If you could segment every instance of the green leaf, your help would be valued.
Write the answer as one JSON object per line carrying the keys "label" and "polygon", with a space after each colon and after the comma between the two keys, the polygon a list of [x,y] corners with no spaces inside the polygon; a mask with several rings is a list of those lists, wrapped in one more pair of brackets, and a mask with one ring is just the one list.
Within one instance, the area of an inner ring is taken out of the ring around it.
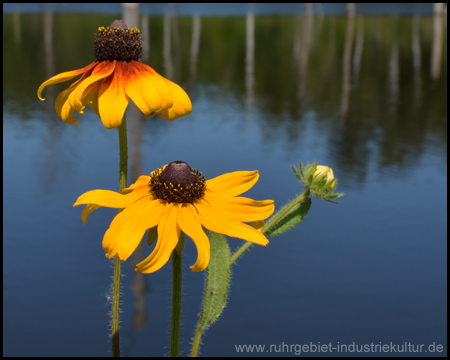
{"label": "green leaf", "polygon": [[300,165],[299,167],[302,178],[305,178],[303,163],[300,161]]}
{"label": "green leaf", "polygon": [[276,223],[269,229],[265,230],[265,235],[270,236],[278,235],[283,233],[288,230],[300,223],[307,214],[311,205],[311,201],[309,197],[300,203],[296,205],[288,212]]}
{"label": "green leaf", "polygon": [[294,173],[299,181],[302,181],[302,179],[296,167],[292,165],[292,169]]}
{"label": "green leaf", "polygon": [[323,196],[327,199],[331,199],[338,198],[343,196],[343,193],[335,193],[331,194],[327,194]]}
{"label": "green leaf", "polygon": [[210,245],[210,251],[211,255],[207,271],[207,282],[203,302],[203,306],[198,325],[198,328],[204,329],[209,325],[215,322],[222,312],[226,304],[227,298],[230,275],[230,265],[231,253],[226,238],[223,234],[219,234],[211,232],[209,237]]}
{"label": "green leaf", "polygon": [[147,242],[148,246],[150,246],[154,243],[157,238],[158,234],[157,233],[157,226],[150,228],[148,232],[147,238]]}

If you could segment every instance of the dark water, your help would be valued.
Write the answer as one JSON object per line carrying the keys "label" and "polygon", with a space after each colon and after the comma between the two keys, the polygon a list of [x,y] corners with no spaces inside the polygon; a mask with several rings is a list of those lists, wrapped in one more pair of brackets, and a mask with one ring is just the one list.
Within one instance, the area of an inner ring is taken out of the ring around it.
{"label": "dark water", "polygon": [[[447,355],[447,17],[416,16],[412,17],[267,15],[252,15],[219,17],[179,16],[173,14],[138,16],[145,43],[143,61],[186,89],[193,103],[193,114],[175,121],[146,120],[136,108],[128,108],[129,182],[173,160],[184,160],[211,178],[227,172],[259,169],[260,181],[245,195],[257,199],[274,199],[278,208],[302,191],[289,166],[312,161],[331,166],[340,181],[338,189],[346,194],[336,205],[314,200],[309,214],[299,227],[272,239],[266,248],[255,246],[233,268],[228,304],[220,320],[205,333],[201,354],[205,356],[238,355],[235,345],[266,345],[264,352],[243,355],[297,355],[288,345],[332,345],[331,349],[304,355],[358,355],[338,352],[338,345],[395,345],[399,351],[405,343],[422,347],[422,352],[407,355]],[[84,227],[80,221],[81,209],[71,207],[80,194],[96,188],[118,190],[119,152],[117,130],[107,131],[93,112],[88,110],[78,126],[65,125],[54,112],[54,99],[67,83],[45,89],[45,103],[36,98],[38,85],[59,72],[81,68],[93,61],[93,35],[99,26],[108,26],[119,15],[47,13],[3,14],[3,345],[4,356],[111,356],[108,317],[112,262],[105,258],[100,242],[116,211],[104,208],[93,213]],[[123,266],[121,320],[121,348],[123,356],[167,356],[170,342],[171,263],[152,275],[136,274],[133,266],[151,251],[144,245]],[[196,258],[196,247],[188,240],[183,257],[182,355],[188,355],[200,306],[206,274],[189,271]],[[362,355],[406,355],[390,350]],[[233,251],[243,241],[228,239]]]}

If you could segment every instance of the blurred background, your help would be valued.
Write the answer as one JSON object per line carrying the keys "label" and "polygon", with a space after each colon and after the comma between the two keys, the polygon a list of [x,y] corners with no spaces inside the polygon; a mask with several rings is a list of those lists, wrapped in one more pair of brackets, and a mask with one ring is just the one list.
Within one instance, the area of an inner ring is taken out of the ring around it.
{"label": "blurred background", "polygon": [[[55,97],[72,82],[46,87],[42,103],[35,94],[40,84],[57,73],[82,68],[94,61],[93,42],[97,29],[122,18],[129,27],[139,27],[145,43],[142,61],[184,88],[193,102],[193,114],[168,123],[158,116],[148,121],[134,105],[128,108],[129,183],[174,160],[184,160],[210,178],[236,170],[260,170],[260,181],[244,195],[258,200],[274,198],[277,209],[303,191],[290,168],[302,161],[331,166],[340,182],[336,191],[346,192],[337,205],[314,200],[307,218],[296,228],[270,240],[268,247],[253,246],[233,268],[228,303],[219,321],[205,333],[200,353],[205,356],[237,356],[235,345],[326,344],[423,344],[428,356],[447,356],[447,21],[446,4],[34,4],[3,4],[3,356],[111,356],[109,322],[112,264],[104,255],[100,241],[117,211],[104,208],[93,213],[84,227],[80,218],[82,209],[71,207],[79,195],[94,188],[118,190],[119,148],[117,130],[107,130],[89,108],[77,126],[65,124],[54,112]],[[121,356],[167,356],[170,342],[171,264],[147,276],[134,271],[134,266],[152,251],[144,242],[122,268]],[[200,308],[206,273],[192,273],[189,268],[196,260],[196,247],[188,240],[183,253],[183,286],[181,355],[188,355]],[[294,355],[287,352],[256,352],[243,355]],[[229,238],[232,251],[240,247],[242,240]],[[442,352],[431,352],[432,344],[444,346]],[[336,350],[329,354],[311,353],[306,355],[342,355]],[[379,356],[399,355],[380,352]]]}

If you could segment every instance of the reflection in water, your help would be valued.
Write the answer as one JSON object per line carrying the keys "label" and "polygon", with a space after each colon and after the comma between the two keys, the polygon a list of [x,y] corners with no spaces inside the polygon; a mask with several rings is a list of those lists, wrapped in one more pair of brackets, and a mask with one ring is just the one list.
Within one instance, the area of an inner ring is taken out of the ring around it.
{"label": "reflection in water", "polygon": [[54,72],[54,61],[53,38],[53,12],[48,11],[43,14],[43,18],[44,44],[45,53],[46,67],[46,78],[49,78],[55,75]]}
{"label": "reflection in water", "polygon": [[388,82],[388,92],[389,96],[388,97],[390,108],[391,113],[395,113],[397,107],[399,95],[400,72],[399,65],[399,56],[398,43],[394,43],[392,46],[390,59],[389,63]]}
{"label": "reflection in water", "polygon": [[142,15],[141,17],[141,21],[140,28],[144,42],[143,40],[143,52],[141,60],[144,63],[148,63],[149,59],[150,46],[149,27],[149,19],[148,15]]}
{"label": "reflection in water", "polygon": [[164,39],[163,52],[164,66],[165,72],[164,74],[167,79],[173,80],[173,66],[171,48],[171,20],[172,16],[169,12],[164,15],[164,24],[163,35]]}
{"label": "reflection in water", "polygon": [[301,102],[306,94],[307,82],[307,77],[308,63],[312,46],[314,18],[312,12],[312,4],[306,4],[306,16],[302,16],[298,18],[298,23],[296,27],[297,30],[294,39],[294,59],[299,68],[298,74],[299,74],[297,94],[298,101]]}
{"label": "reflection in water", "polygon": [[[143,156],[141,151],[142,137],[142,114],[136,105],[131,103],[131,99],[127,110],[128,142],[129,156],[128,185],[134,182],[142,173],[142,160]],[[133,272],[130,289],[135,298],[133,320],[133,328],[137,330],[143,330],[147,316],[147,312],[145,306],[146,301],[144,293],[148,286],[147,282],[149,279],[144,273]],[[141,28],[139,25],[139,4],[135,3],[130,4],[122,3],[123,15],[124,21],[129,28],[136,27]],[[142,243],[135,251],[131,260],[131,266],[135,267],[136,264],[144,259],[143,253],[146,245]],[[148,44],[148,38],[144,37],[144,44]],[[148,24],[143,31],[148,33]]]}
{"label": "reflection in water", "polygon": [[193,15],[192,20],[192,38],[190,54],[190,79],[193,84],[196,79],[197,65],[199,49],[200,40],[201,26],[201,19],[199,15]]}
{"label": "reflection in water", "polygon": [[13,13],[13,27],[14,39],[16,44],[20,44],[21,40],[21,32],[20,13]]}
{"label": "reflection in water", "polygon": [[[280,130],[288,144],[297,144],[308,121],[302,114],[312,111],[324,137],[329,139],[329,154],[340,154],[339,164],[347,163],[349,171],[354,171],[356,164],[367,164],[370,154],[409,153],[391,160],[393,164],[420,156],[416,150],[432,139],[438,149],[446,148],[446,35],[446,24],[441,15],[432,17],[383,17],[347,16],[324,16],[318,20],[313,14],[311,5],[306,5],[305,16],[258,16],[251,12],[242,17],[177,17],[173,9],[163,16],[142,17],[141,29],[149,34],[144,44],[152,43],[152,51],[147,53],[152,67],[164,70],[167,77],[180,83],[192,82],[191,94],[205,94],[207,101],[217,101],[217,93],[201,90],[212,85],[211,89],[221,89],[221,99],[233,98],[245,109],[250,105],[263,135],[262,143],[269,144],[277,141],[274,130]],[[4,53],[12,54],[4,59],[4,85],[4,107],[21,121],[35,118],[35,106],[46,114],[41,121],[53,124],[56,120],[53,102],[38,103],[29,84],[37,86],[55,73],[78,68],[92,62],[92,43],[85,42],[99,26],[98,16],[84,15],[84,26],[79,28],[79,16],[75,14],[4,14]],[[141,174],[139,149],[142,118],[135,122],[131,108],[129,114],[131,178]],[[45,95],[53,99],[61,89],[50,87]],[[341,125],[346,128],[337,130],[341,115],[347,119]],[[367,152],[361,150],[370,142],[373,150]],[[135,15],[134,23],[138,23],[137,9],[130,9]],[[381,168],[391,163],[384,158]],[[105,17],[104,22],[111,22],[111,17]]]}
{"label": "reflection in water", "polygon": [[347,21],[345,42],[343,55],[342,80],[341,107],[341,114],[344,118],[348,116],[351,88],[351,55],[353,46],[354,32],[355,13],[354,8],[354,4],[348,4],[348,12]]}
{"label": "reflection in water", "polygon": [[358,85],[359,78],[361,66],[362,56],[363,51],[364,39],[363,17],[359,16],[357,19],[357,29],[356,40],[353,58],[353,80],[352,84],[354,89],[357,89]]}
{"label": "reflection in water", "polygon": [[442,50],[443,44],[443,19],[442,14],[435,14],[433,17],[433,42],[431,60],[431,75],[433,79],[437,79],[440,77],[441,73]]}
{"label": "reflection in water", "polygon": [[419,100],[422,86],[421,81],[421,55],[420,32],[420,17],[416,15],[413,20],[412,39],[412,45],[413,67],[414,94],[414,105],[417,106],[417,101]]}
{"label": "reflection in water", "polygon": [[123,19],[122,19],[129,28],[139,27],[139,4],[137,3],[121,3],[122,8],[123,12]]}
{"label": "reflection in water", "polygon": [[254,34],[254,15],[252,12],[248,12],[246,16],[246,72],[245,80],[246,94],[246,107],[251,107],[254,103],[254,41],[255,43]]}

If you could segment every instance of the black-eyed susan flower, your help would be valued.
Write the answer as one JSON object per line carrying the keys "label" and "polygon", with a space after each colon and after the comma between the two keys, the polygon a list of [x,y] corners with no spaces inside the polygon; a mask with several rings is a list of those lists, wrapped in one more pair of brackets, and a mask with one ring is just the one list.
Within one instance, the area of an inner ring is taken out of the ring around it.
{"label": "black-eyed susan flower", "polygon": [[71,124],[78,124],[80,120],[75,120],[73,116],[76,110],[83,116],[87,104],[97,113],[106,128],[110,129],[119,127],[130,98],[146,116],[158,114],[165,120],[174,120],[190,113],[192,109],[192,105],[188,96],[181,87],[158,74],[154,69],[138,61],[142,54],[142,36],[137,28],[130,29],[121,21],[115,20],[109,28],[100,27],[94,43],[96,61],[81,69],[65,72],[57,75],[44,82],[39,88],[37,93],[40,100],[44,100],[41,95],[43,90],[46,86],[70,80],[82,74],[81,78],[59,94],[55,103],[55,108],[58,115],[65,122]]}
{"label": "black-eyed susan flower", "polygon": [[206,181],[202,173],[192,168],[184,161],[175,161],[153,172],[148,176],[140,176],[136,182],[124,190],[128,194],[122,194],[106,190],[92,190],[80,196],[74,206],[86,204],[82,217],[84,223],[89,213],[100,206],[116,208],[125,208],[113,220],[103,239],[103,247],[109,259],[118,254],[121,260],[126,260],[136,249],[146,230],[157,226],[158,239],[154,250],[145,260],[138,264],[136,270],[145,273],[155,272],[166,263],[177,244],[182,231],[192,239],[197,247],[198,255],[196,263],[190,268],[194,271],[202,271],[208,266],[210,255],[210,246],[208,238],[202,226],[211,231],[242,239],[265,246],[269,242],[262,233],[242,222],[255,222],[268,218],[274,211],[273,200],[256,201],[248,198],[238,196],[248,190],[257,182],[259,175],[257,171],[239,171],[225,174]]}

